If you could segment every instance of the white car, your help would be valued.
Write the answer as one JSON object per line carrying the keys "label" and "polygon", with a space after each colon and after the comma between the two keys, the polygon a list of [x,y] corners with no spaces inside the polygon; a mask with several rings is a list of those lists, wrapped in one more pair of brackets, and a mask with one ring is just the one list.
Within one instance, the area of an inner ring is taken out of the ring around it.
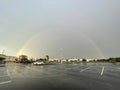
{"label": "white car", "polygon": [[42,65],[46,64],[42,61],[37,61],[32,64],[36,65]]}

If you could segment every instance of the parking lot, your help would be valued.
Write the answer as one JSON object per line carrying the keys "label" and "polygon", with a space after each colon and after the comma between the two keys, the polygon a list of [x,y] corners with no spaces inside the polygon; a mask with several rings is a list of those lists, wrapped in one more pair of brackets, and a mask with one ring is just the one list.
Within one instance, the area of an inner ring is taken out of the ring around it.
{"label": "parking lot", "polygon": [[119,90],[120,86],[120,65],[119,63],[115,64],[109,63],[88,63],[70,64],[65,64],[49,65],[45,65],[37,66],[30,64],[27,65],[15,63],[8,63],[7,62],[6,67],[0,67],[0,90]]}

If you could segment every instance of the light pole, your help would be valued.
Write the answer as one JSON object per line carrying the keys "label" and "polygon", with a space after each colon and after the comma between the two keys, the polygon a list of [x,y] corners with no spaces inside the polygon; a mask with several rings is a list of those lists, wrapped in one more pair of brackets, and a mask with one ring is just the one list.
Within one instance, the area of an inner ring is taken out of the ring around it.
{"label": "light pole", "polygon": [[3,49],[2,54],[6,53],[5,52],[5,49]]}
{"label": "light pole", "polygon": [[60,48],[60,62],[62,65],[63,53],[63,48]]}

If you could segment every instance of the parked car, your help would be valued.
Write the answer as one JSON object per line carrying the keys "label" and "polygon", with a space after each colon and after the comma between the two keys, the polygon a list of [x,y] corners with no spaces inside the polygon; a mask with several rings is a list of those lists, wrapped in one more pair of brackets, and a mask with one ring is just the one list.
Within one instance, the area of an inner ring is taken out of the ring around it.
{"label": "parked car", "polygon": [[42,61],[36,61],[32,63],[35,65],[42,65],[46,64]]}

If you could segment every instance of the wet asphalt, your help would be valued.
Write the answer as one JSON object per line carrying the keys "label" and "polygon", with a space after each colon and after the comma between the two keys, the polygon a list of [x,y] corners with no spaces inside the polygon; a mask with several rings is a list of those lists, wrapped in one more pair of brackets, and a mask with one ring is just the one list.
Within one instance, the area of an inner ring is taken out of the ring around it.
{"label": "wet asphalt", "polygon": [[0,67],[0,90],[120,90],[120,63],[115,64],[109,63],[87,63],[69,64],[64,64],[50,65],[46,65],[36,66],[32,64],[24,65],[26,64],[12,63],[6,63],[6,66],[4,67]]}

